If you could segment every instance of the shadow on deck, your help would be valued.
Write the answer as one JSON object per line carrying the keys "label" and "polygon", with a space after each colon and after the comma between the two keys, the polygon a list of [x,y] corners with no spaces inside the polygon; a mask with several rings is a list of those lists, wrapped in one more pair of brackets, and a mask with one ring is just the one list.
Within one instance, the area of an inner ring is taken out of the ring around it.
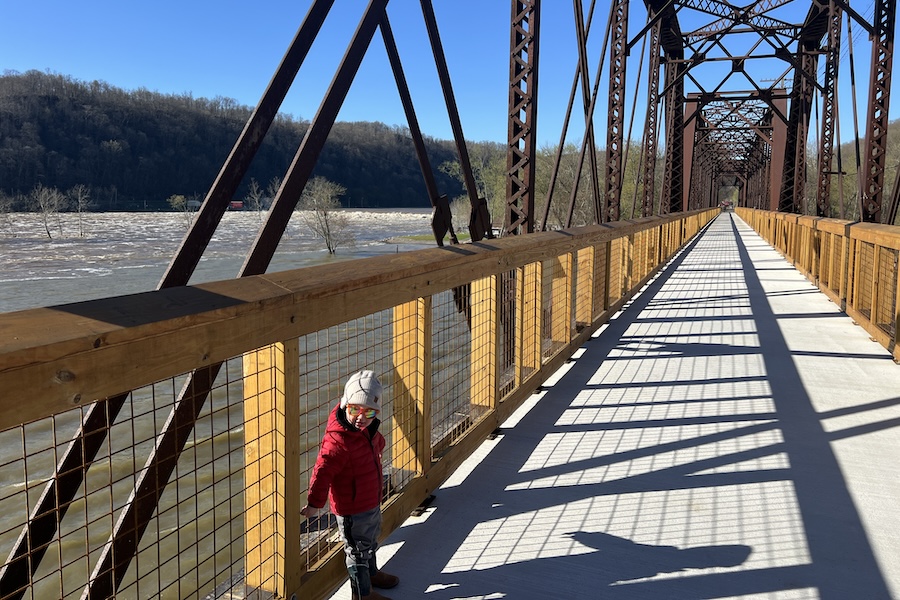
{"label": "shadow on deck", "polygon": [[[876,599],[900,597],[900,482],[896,465],[900,463],[900,367],[853,322],[732,213],[723,213],[580,352],[442,487],[424,515],[411,518],[387,540],[379,555],[385,569],[401,576],[401,586],[384,593],[395,600],[481,598],[607,598],[668,600],[678,598],[787,598]],[[350,598],[346,584],[334,598]]]}

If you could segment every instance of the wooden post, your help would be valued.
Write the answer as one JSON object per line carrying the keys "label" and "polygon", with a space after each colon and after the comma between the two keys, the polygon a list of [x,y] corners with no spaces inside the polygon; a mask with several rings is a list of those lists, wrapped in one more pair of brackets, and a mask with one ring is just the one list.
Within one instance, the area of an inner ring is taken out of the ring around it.
{"label": "wooden post", "polygon": [[571,321],[572,317],[571,308],[572,304],[571,293],[572,259],[571,253],[567,253],[557,257],[556,264],[551,282],[551,338],[554,348],[553,353],[557,351],[559,346],[566,344],[571,340]]}
{"label": "wooden post", "polygon": [[844,225],[844,233],[842,237],[840,285],[839,294],[841,302],[841,310],[846,312],[848,306],[851,302],[852,298],[851,281],[851,272],[852,264],[853,244],[851,236],[851,224]]}
{"label": "wooden post", "polygon": [[879,309],[883,304],[881,296],[884,288],[880,280],[881,245],[877,241],[873,243],[872,264],[871,296],[869,304],[869,318],[870,322],[874,328],[878,328],[878,321]]}
{"label": "wooden post", "polygon": [[622,240],[623,244],[623,269],[622,286],[620,290],[619,297],[623,297],[634,285],[634,277],[635,263],[634,259],[635,245],[635,234],[630,234]]}
{"label": "wooden post", "polygon": [[499,275],[493,275],[472,281],[471,290],[471,309],[472,313],[471,324],[472,345],[471,370],[471,404],[491,409],[496,408],[497,394],[497,376],[499,360],[499,291],[498,287]]}
{"label": "wooden post", "polygon": [[516,334],[516,379],[515,383],[517,387],[530,375],[540,369],[541,364],[542,296],[540,287],[542,268],[542,262],[534,262],[519,268],[517,276],[517,298],[516,307],[518,312]]}
{"label": "wooden post", "polygon": [[[594,283],[595,287],[593,320],[597,318],[605,312],[610,305],[610,281],[611,271],[612,241],[607,241],[595,248],[594,267]],[[597,255],[599,249],[599,259]]]}
{"label": "wooden post", "polygon": [[[889,350],[892,354],[895,361],[900,360],[900,348],[898,348],[898,339],[900,339],[900,334],[898,334],[898,328],[900,328],[900,270],[895,266],[893,274],[894,279],[893,283],[894,291],[893,324],[892,334],[889,341]],[[895,265],[897,265],[897,258],[895,258]]]}
{"label": "wooden post", "polygon": [[577,251],[578,263],[577,270],[578,276],[575,315],[576,328],[581,329],[588,326],[593,322],[593,318],[595,262],[595,249],[592,245]]}
{"label": "wooden post", "polygon": [[622,287],[623,253],[623,238],[619,237],[610,241],[608,248],[607,259],[609,264],[607,288],[607,307],[611,306],[620,299]]}
{"label": "wooden post", "polygon": [[862,258],[862,253],[860,250],[862,243],[857,239],[850,239],[852,252],[851,256],[853,267],[852,274],[849,274],[850,288],[848,291],[848,305],[858,311],[860,310],[860,291],[862,284],[859,277]]}
{"label": "wooden post", "polygon": [[427,296],[395,307],[393,313],[393,366],[394,370],[393,391],[392,437],[392,465],[404,473],[425,474],[431,464],[432,336],[432,296]]}
{"label": "wooden post", "polygon": [[245,575],[247,588],[272,593],[277,597],[289,597],[289,592],[298,588],[300,583],[299,545],[300,529],[300,503],[299,366],[298,342],[296,338],[287,342],[275,344],[244,355],[243,364],[245,463],[244,471],[245,541]]}

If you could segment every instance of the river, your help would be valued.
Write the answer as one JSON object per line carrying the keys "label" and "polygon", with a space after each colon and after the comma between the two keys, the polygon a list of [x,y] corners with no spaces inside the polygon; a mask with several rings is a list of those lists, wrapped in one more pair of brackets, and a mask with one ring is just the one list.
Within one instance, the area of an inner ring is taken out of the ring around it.
{"label": "river", "polygon": [[[179,213],[94,213],[82,215],[64,214],[50,222],[51,239],[40,214],[0,214],[0,313],[154,290],[187,230],[186,216]],[[186,453],[181,456],[174,493],[164,494],[147,538],[161,537],[160,545],[141,554],[141,569],[157,569],[159,556],[189,556],[201,551],[217,555],[200,566],[179,558],[174,582],[150,576],[142,588],[134,583],[137,571],[133,563],[118,597],[202,598],[224,579],[239,578],[243,568],[242,505],[244,438],[241,415],[241,357],[229,361],[195,427]],[[184,376],[134,391],[88,474],[91,497],[77,496],[63,526],[71,532],[89,532],[94,552],[112,531],[111,512],[120,509],[183,380]],[[390,322],[367,329],[381,314],[369,318],[358,333],[354,322],[302,339],[301,378],[305,427],[300,433],[305,482],[323,431],[322,426],[343,382],[332,372],[340,359],[352,360],[383,373],[384,383],[390,385]],[[356,244],[330,255],[295,213],[270,265],[269,272],[317,264],[431,247],[430,209],[420,210],[342,210]],[[0,433],[0,446],[16,454],[0,464],[0,500],[0,551],[8,554],[21,528],[24,497],[36,495],[52,475],[59,450],[76,431],[82,414],[77,409]],[[261,214],[235,211],[226,213],[190,283],[235,278],[261,223]],[[52,563],[31,590],[34,597],[78,597],[91,565],[84,560],[84,535],[63,535],[48,553],[67,563],[60,592]],[[465,319],[456,312],[448,291],[444,303],[436,303],[436,365],[447,362],[446,355],[468,352]],[[443,403],[435,409],[441,424],[452,423],[454,411],[463,410],[449,401],[469,375],[465,366],[435,379],[434,386]],[[230,544],[203,531],[231,531]],[[198,581],[195,591],[180,585],[178,579]],[[309,531],[303,543],[313,543],[320,533]],[[427,236],[420,241],[395,240],[405,236]],[[384,413],[389,414],[393,402],[386,398]],[[216,548],[204,547],[216,539]],[[391,441],[390,426],[384,430]]]}
{"label": "river", "polygon": [[[154,290],[187,231],[187,213],[130,213],[84,213],[81,218],[76,213],[61,213],[48,222],[52,237],[48,238],[42,215],[35,213],[7,213],[0,216],[0,313]],[[347,229],[355,240],[355,247],[338,247],[335,255],[328,255],[323,241],[317,239],[305,225],[300,212],[294,214],[269,268],[270,272],[329,262],[435,246],[427,237],[420,243],[391,243],[392,238],[430,234],[431,209],[365,209],[340,211],[347,220]],[[259,228],[263,214],[251,211],[229,211],[224,216],[189,283],[198,283],[235,278]]]}

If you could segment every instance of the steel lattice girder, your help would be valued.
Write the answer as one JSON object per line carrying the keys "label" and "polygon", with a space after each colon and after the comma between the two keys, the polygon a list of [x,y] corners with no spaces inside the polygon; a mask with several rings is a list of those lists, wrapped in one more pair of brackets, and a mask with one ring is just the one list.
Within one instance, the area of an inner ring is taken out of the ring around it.
{"label": "steel lattice girder", "polygon": [[[740,103],[741,97],[764,101],[773,115],[767,126],[773,131],[769,144],[779,145],[764,154],[780,164],[765,166],[775,184],[769,186],[770,202],[783,210],[799,211],[804,208],[806,144],[815,91],[823,94],[822,142],[833,145],[836,118],[835,95],[836,63],[826,64],[825,81],[816,81],[816,59],[822,50],[839,47],[841,12],[848,14],[875,37],[869,124],[867,128],[867,200],[870,211],[879,210],[883,186],[883,147],[887,125],[886,108],[896,0],[877,0],[875,25],[867,25],[845,0],[814,0],[801,24],[784,15],[791,0],[767,0],[740,7],[725,1],[645,0],[649,17],[645,32],[658,25],[667,76],[662,95],[666,102],[666,149],[684,148],[683,158],[667,155],[664,188],[669,209],[687,205],[695,163],[693,139],[695,123],[688,117],[682,125],[677,122],[686,107],[679,106],[679,85],[698,89],[701,96],[727,98]],[[817,211],[824,212],[828,204],[831,156],[829,152],[819,152]],[[731,40],[752,39],[742,47]],[[681,127],[687,130],[688,139],[680,140]],[[692,29],[682,34],[684,23],[691,23]],[[731,127],[727,121],[718,126]],[[675,183],[681,177],[684,185]]]}
{"label": "steel lattice girder", "polygon": [[504,221],[504,234],[519,233],[529,233],[534,231],[534,187],[535,173],[538,61],[540,6],[540,0],[523,1],[513,0],[513,8],[510,59],[510,82],[507,163],[507,187],[506,191],[507,209]]}

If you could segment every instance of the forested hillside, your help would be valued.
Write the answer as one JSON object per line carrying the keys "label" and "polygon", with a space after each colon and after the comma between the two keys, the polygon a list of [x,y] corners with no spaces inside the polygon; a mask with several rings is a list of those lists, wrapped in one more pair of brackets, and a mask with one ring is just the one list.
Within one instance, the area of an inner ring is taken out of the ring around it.
{"label": "forested hillside", "polygon": [[[31,71],[23,73],[7,72],[0,77],[0,213],[16,210],[170,210],[169,197],[202,200],[252,111],[228,98],[205,99],[184,95],[166,95],[144,89],[126,91],[101,82],[82,82],[63,75]],[[344,207],[430,207],[411,139],[405,128],[370,122],[336,123],[313,172],[347,189],[341,200]],[[550,228],[565,225],[574,190],[573,225],[594,221],[589,168],[577,169],[579,147],[566,145],[563,150],[549,211],[547,207],[550,175],[557,161],[556,147],[541,147],[536,156],[536,223],[545,215]],[[284,176],[309,123],[279,115],[234,199],[272,195],[272,181]],[[478,196],[486,198],[493,221],[501,223],[505,208],[506,178],[506,146],[492,142],[468,143]],[[464,226],[470,214],[453,142],[425,139],[440,192],[453,199],[455,219]],[[858,183],[856,173],[855,142],[844,139],[841,147],[843,179],[834,178],[831,190],[831,215],[852,219],[859,218]],[[621,202],[622,219],[640,215],[638,187],[642,166],[640,141],[629,142]],[[898,120],[890,124],[886,155],[885,200],[890,198],[900,161]],[[815,214],[817,159],[812,141],[807,158],[806,213]],[[657,158],[656,191],[661,190],[664,156]],[[65,206],[54,206],[54,199],[65,199]],[[604,170],[600,167],[601,190]],[[575,190],[575,176],[581,178]]]}
{"label": "forested hillside", "polygon": [[[82,82],[63,75],[30,71],[25,73],[7,72],[0,76],[0,193],[14,209],[28,210],[27,196],[39,185],[64,192],[80,185],[89,190],[90,208],[97,210],[168,210],[167,198],[175,194],[203,198],[253,109],[228,98],[205,99],[184,95],[166,95],[144,89],[126,91],[98,81]],[[313,174],[325,177],[347,188],[341,202],[348,207],[430,207],[411,139],[405,129],[377,123],[336,123]],[[243,199],[253,178],[263,191],[273,179],[283,177],[305,133],[309,122],[278,116],[235,199]],[[425,140],[434,169],[457,158],[452,142],[429,139]],[[453,197],[463,193],[459,180],[437,170],[439,190]]]}

